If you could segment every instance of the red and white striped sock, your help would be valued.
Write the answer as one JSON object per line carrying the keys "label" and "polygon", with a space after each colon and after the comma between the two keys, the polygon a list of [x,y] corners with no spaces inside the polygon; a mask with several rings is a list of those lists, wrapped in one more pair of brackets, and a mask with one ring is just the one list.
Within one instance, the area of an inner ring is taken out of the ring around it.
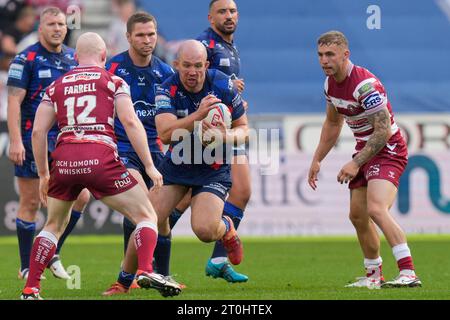
{"label": "red and white striped sock", "polygon": [[138,259],[138,270],[153,273],[153,268],[152,264],[154,252],[156,246],[158,234],[157,227],[153,222],[145,221],[137,224],[134,239],[136,247]]}
{"label": "red and white striped sock", "polygon": [[57,247],[58,240],[55,235],[49,232],[45,231],[41,231],[35,240],[32,249],[30,260],[30,268],[29,273],[25,287],[31,287],[40,288],[40,282],[41,276],[48,264],[51,259],[54,255]]}

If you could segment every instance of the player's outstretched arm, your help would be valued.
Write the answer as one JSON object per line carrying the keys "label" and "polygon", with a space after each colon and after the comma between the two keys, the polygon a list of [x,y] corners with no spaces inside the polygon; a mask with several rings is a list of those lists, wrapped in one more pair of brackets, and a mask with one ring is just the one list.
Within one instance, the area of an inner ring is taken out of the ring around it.
{"label": "player's outstretched arm", "polygon": [[119,119],[123,125],[127,135],[135,151],[144,165],[147,173],[154,183],[156,187],[162,186],[162,177],[155,167],[149,150],[146,133],[142,123],[136,115],[134,110],[132,101],[129,96],[122,95],[117,97],[116,98],[116,110]]}
{"label": "player's outstretched arm", "polygon": [[8,86],[8,97],[7,118],[7,122],[9,134],[10,144],[9,153],[9,157],[12,162],[17,165],[22,165],[25,158],[25,149],[23,145],[21,133],[21,104],[26,94],[26,90],[18,87]]}
{"label": "player's outstretched arm", "polygon": [[318,180],[317,177],[320,170],[320,163],[326,156],[336,143],[342,129],[343,123],[343,116],[338,113],[332,105],[327,104],[326,114],[326,118],[323,124],[321,132],[320,140],[313,157],[308,176],[308,182],[312,189],[316,190],[317,186],[316,181]]}
{"label": "player's outstretched arm", "polygon": [[386,107],[379,111],[367,117],[374,129],[374,131],[367,142],[363,149],[354,157],[353,161],[360,167],[381,151],[386,144],[389,140],[392,134],[391,129],[391,121],[389,112]]}
{"label": "player's outstretched arm", "polygon": [[48,144],[47,139],[49,130],[51,129],[55,121],[56,117],[53,105],[48,102],[41,102],[37,109],[37,110],[33,126],[32,139],[32,147],[37,169],[38,175],[40,179],[40,185],[39,189],[41,202],[46,206],[47,204],[47,195],[49,178],[50,178],[48,163]]}

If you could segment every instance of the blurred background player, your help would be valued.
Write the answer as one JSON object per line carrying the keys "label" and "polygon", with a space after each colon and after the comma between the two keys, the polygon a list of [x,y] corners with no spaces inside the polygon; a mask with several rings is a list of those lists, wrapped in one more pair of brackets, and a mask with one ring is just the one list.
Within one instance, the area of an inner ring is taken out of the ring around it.
{"label": "blurred background player", "polygon": [[[233,0],[211,0],[209,7],[208,19],[210,23],[210,27],[203,32],[197,39],[203,43],[207,50],[209,65],[209,69],[217,69],[230,76],[235,86],[240,94],[244,91],[245,85],[244,80],[240,78],[240,60],[239,53],[233,41],[234,35],[238,21],[238,12],[236,4]],[[251,189],[250,170],[244,144],[233,147],[234,157],[231,167],[232,187],[226,200],[224,207],[224,214],[230,217],[233,221],[237,229],[243,217],[244,212],[251,195]],[[205,271],[207,276],[224,278],[227,282],[246,282],[248,277],[235,271],[228,261],[226,252],[221,241],[217,241],[210,259],[208,260]],[[170,217],[171,227],[174,226],[181,215],[187,208],[189,203],[185,198]],[[246,108],[247,102],[243,101],[244,108]]]}
{"label": "blurred background player", "polygon": [[[40,299],[40,276],[53,255],[67,219],[75,200],[83,188],[88,188],[96,198],[128,217],[137,225],[128,249],[125,263],[134,266],[139,285],[143,288],[154,288],[168,295],[177,295],[180,291],[178,287],[167,282],[164,277],[153,272],[152,264],[153,254],[157,239],[157,217],[153,208],[144,191],[130,174],[117,156],[117,148],[112,119],[117,113],[135,150],[143,164],[147,174],[153,181],[156,188],[162,186],[162,177],[154,165],[148,148],[145,130],[134,112],[128,86],[122,78],[113,75],[104,69],[106,58],[106,45],[97,33],[85,33],[78,38],[76,49],[76,55],[79,65],[73,70],[58,79],[48,87],[37,112],[33,134],[33,147],[40,179],[39,190],[41,201],[48,206],[48,218],[45,226],[34,242],[29,276],[21,297],[25,300]],[[56,120],[60,131],[50,174],[47,156],[47,135]]]}
{"label": "blurred background player", "polygon": [[[107,70],[125,80],[130,87],[131,96],[136,114],[144,126],[147,136],[149,147],[154,164],[157,168],[164,155],[161,142],[157,135],[155,124],[155,85],[161,83],[174,74],[173,69],[153,54],[157,41],[157,22],[153,16],[144,12],[137,12],[128,18],[126,35],[129,45],[129,49],[112,58],[106,65]],[[118,148],[119,154],[125,166],[146,192],[154,185],[147,175],[143,164],[134,150],[120,120],[116,118],[114,127],[118,142]],[[154,253],[157,272],[165,276],[169,276],[169,257],[157,258],[162,254],[170,255],[170,248],[171,236],[166,237],[161,235],[158,238],[158,244]],[[119,275],[117,282],[102,294],[109,295],[128,292],[135,275],[122,270]],[[125,217],[123,221],[124,241],[124,251],[128,246],[128,241],[136,226]],[[167,262],[164,266],[157,262]],[[169,245],[169,250],[164,249]]]}
{"label": "blurred background player", "polygon": [[[166,221],[177,204],[192,188],[191,215],[191,225],[194,232],[201,241],[210,242],[222,239],[231,263],[239,264],[243,257],[243,249],[231,218],[223,214],[224,201],[231,186],[230,164],[224,158],[224,154],[215,153],[216,161],[210,164],[206,163],[203,154],[205,148],[193,133],[196,121],[201,121],[216,104],[221,101],[231,109],[232,129],[227,129],[224,123],[219,120],[217,132],[224,142],[230,145],[244,143],[248,134],[247,119],[240,95],[228,76],[217,70],[208,70],[207,52],[204,46],[197,40],[188,40],[181,45],[175,63],[176,73],[158,87],[155,100],[157,108],[156,123],[158,134],[163,143],[171,144],[159,168],[164,178],[164,185],[160,191],[150,192],[150,198],[158,214],[159,232],[164,235],[169,235],[171,231]],[[180,160],[180,153],[172,153],[173,149],[185,146]],[[171,134],[177,135],[177,132],[185,135],[181,141]],[[195,163],[196,159],[201,161]]]}
{"label": "blurred background player", "polygon": [[[346,37],[339,31],[330,31],[320,36],[318,43],[319,62],[327,77],[324,90],[327,103],[326,119],[323,125],[319,144],[315,152],[309,172],[309,184],[315,191],[321,162],[336,143],[342,128],[344,119],[352,130],[356,141],[355,153],[352,160],[343,166],[336,177],[339,183],[348,183],[351,192],[350,207],[350,219],[356,230],[359,242],[363,252],[366,275],[346,287],[366,287],[370,288],[391,287],[412,287],[421,286],[421,282],[415,274],[413,262],[404,232],[390,214],[389,210],[395,199],[400,177],[407,164],[407,146],[395,121],[391,106],[383,85],[375,76],[366,69],[352,64],[349,59],[350,53]],[[380,240],[376,226],[381,229],[393,251],[400,273],[394,280],[385,282],[382,273],[382,259],[380,255]]]}
{"label": "blurred background player", "polygon": [[[15,165],[15,174],[17,178],[19,191],[19,206],[16,223],[21,265],[19,272],[19,278],[28,278],[30,254],[36,227],[35,220],[37,212],[40,206],[39,193],[39,181],[35,162],[32,151],[31,136],[35,114],[46,87],[57,78],[72,69],[76,65],[73,49],[66,47],[63,42],[67,30],[65,14],[57,7],[49,7],[43,11],[40,17],[39,36],[40,41],[18,54],[10,65],[7,85],[8,89],[8,126],[10,141],[9,158]],[[49,265],[51,271],[58,278],[70,278],[60,261],[59,254],[65,239],[75,226],[90,197],[89,192],[85,189],[80,195],[73,208],[71,216],[65,231],[61,237],[56,253]],[[49,132],[48,138],[49,152],[53,151],[59,129],[55,126]]]}

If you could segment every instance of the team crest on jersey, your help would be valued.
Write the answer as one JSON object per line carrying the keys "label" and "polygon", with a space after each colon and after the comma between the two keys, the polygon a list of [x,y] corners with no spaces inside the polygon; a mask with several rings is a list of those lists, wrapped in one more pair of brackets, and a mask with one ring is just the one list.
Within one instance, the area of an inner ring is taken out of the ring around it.
{"label": "team crest on jersey", "polygon": [[145,81],[145,76],[138,76],[138,80],[139,80],[138,86],[145,86],[144,79]]}
{"label": "team crest on jersey", "polygon": [[80,73],[73,74],[66,76],[62,79],[62,83],[70,83],[83,80],[85,81],[90,80],[95,80],[100,79],[101,73],[93,72],[84,72]]}
{"label": "team crest on jersey", "polygon": [[62,61],[57,59],[55,60],[55,64],[58,70],[59,69],[63,69],[63,67],[61,65]]}

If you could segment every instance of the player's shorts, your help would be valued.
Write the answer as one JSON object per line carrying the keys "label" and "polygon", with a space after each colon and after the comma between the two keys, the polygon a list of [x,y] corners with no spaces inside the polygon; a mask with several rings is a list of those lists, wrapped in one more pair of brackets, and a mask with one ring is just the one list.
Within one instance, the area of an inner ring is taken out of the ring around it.
{"label": "player's shorts", "polygon": [[[124,164],[127,169],[133,169],[139,172],[143,178],[144,182],[149,190],[153,185],[153,183],[146,173],[145,167],[135,152],[127,152],[121,153],[119,152],[120,159]],[[151,152],[152,159],[156,168],[158,169],[163,158],[164,158],[164,154],[161,152]]]}
{"label": "player's shorts", "polygon": [[400,178],[405,169],[408,161],[407,156],[406,144],[399,144],[394,151],[396,154],[389,153],[384,149],[378,154],[360,168],[356,176],[349,184],[349,188],[354,189],[367,186],[368,181],[376,179],[386,180],[392,182],[398,189]]}
{"label": "player's shorts", "polygon": [[[15,177],[39,179],[38,174],[32,148],[32,139],[27,139],[22,141],[25,149],[25,159],[22,166],[15,165]],[[48,156],[49,166],[51,163],[51,154],[55,148],[57,136],[49,136],[48,139]]]}
{"label": "player's shorts", "polygon": [[87,188],[97,200],[106,196],[110,196],[124,192],[137,185],[137,182],[125,167],[116,153],[111,147],[98,143],[67,143],[58,146],[53,153],[53,160],[51,169],[48,196],[65,201],[75,201],[82,189]]}
{"label": "player's shorts", "polygon": [[233,155],[236,156],[242,155],[246,155],[246,145],[244,144],[242,144],[238,146],[233,146],[232,151],[233,149]]}
{"label": "player's shorts", "polygon": [[158,169],[163,176],[164,185],[180,185],[192,188],[192,198],[202,192],[208,192],[214,194],[224,201],[232,185],[231,180],[230,166],[225,166],[216,170],[204,166],[200,167],[197,165],[174,165],[170,157],[166,155]]}

